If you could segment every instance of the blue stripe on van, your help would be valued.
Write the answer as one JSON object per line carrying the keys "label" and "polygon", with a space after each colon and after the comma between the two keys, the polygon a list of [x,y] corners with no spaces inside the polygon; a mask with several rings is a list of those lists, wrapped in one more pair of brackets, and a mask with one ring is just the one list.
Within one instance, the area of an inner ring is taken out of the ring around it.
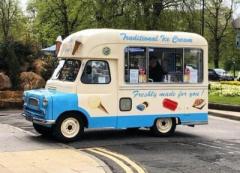
{"label": "blue stripe on van", "polygon": [[[176,117],[180,119],[182,125],[187,125],[202,124],[206,124],[208,121],[208,113],[187,113],[189,114],[171,115],[173,114],[155,115],[139,115],[119,116],[113,116],[93,117],[88,117],[89,119],[89,128],[96,128],[107,127],[120,128],[139,127],[151,127],[156,119],[157,118],[172,117]],[[117,120],[117,125],[116,122],[116,118]]]}

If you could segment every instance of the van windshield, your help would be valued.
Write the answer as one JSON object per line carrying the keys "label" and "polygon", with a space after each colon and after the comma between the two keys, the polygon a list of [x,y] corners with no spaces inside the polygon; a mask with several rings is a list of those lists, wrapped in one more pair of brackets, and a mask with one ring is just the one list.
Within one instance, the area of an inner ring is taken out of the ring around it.
{"label": "van windshield", "polygon": [[58,65],[54,71],[54,72],[51,78],[53,80],[69,81],[71,82],[75,81],[76,78],[78,74],[80,68],[81,62],[82,61],[70,59],[61,59]]}

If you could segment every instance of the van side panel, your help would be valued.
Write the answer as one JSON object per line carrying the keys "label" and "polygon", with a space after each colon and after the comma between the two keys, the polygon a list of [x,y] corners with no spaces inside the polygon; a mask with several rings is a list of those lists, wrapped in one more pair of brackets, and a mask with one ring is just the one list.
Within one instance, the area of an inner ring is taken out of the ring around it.
{"label": "van side panel", "polygon": [[[205,113],[199,113],[179,114],[174,114],[176,115],[171,114],[147,115],[133,115],[117,117],[113,116],[108,117],[104,116],[100,117],[88,117],[89,119],[89,128],[99,128],[103,127],[120,128],[139,127],[151,127],[156,119],[159,118],[164,118],[168,117],[175,118],[179,118],[181,124],[184,125],[207,124],[208,122],[208,114],[207,112]],[[115,118],[118,118],[118,122],[117,126],[114,126]]]}

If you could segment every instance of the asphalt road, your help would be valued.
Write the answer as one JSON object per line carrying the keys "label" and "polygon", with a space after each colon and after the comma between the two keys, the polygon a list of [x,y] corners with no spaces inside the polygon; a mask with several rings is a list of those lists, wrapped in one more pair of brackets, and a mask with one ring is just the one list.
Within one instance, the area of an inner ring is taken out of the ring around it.
{"label": "asphalt road", "polygon": [[[166,138],[162,138],[152,137],[148,130],[144,129],[132,132],[129,132],[125,130],[112,130],[108,129],[104,130],[86,130],[84,138],[80,141],[67,144],[77,149],[86,150],[92,147],[101,147],[126,156],[140,165],[149,173],[169,173],[173,172],[182,173],[190,173],[194,172],[201,173],[240,173],[240,121],[236,121],[209,116],[209,125],[197,126],[195,128],[184,126],[178,126],[174,136]],[[0,123],[12,125],[34,133],[36,133],[29,122],[25,121],[22,117],[17,114],[10,113],[8,116],[0,116]],[[96,154],[95,155],[105,162],[112,168],[113,172],[121,172],[121,170],[109,160]],[[53,139],[48,139],[43,141],[46,142],[53,143]],[[39,138],[43,138],[40,135]]]}

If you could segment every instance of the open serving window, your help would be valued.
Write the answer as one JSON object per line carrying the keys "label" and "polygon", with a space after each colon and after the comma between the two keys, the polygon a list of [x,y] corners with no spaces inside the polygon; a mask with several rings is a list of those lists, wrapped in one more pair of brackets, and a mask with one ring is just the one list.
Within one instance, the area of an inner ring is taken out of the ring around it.
{"label": "open serving window", "polygon": [[130,84],[143,83],[199,83],[203,81],[203,52],[201,49],[191,48],[167,48],[145,47],[129,47],[125,49],[125,82]]}

